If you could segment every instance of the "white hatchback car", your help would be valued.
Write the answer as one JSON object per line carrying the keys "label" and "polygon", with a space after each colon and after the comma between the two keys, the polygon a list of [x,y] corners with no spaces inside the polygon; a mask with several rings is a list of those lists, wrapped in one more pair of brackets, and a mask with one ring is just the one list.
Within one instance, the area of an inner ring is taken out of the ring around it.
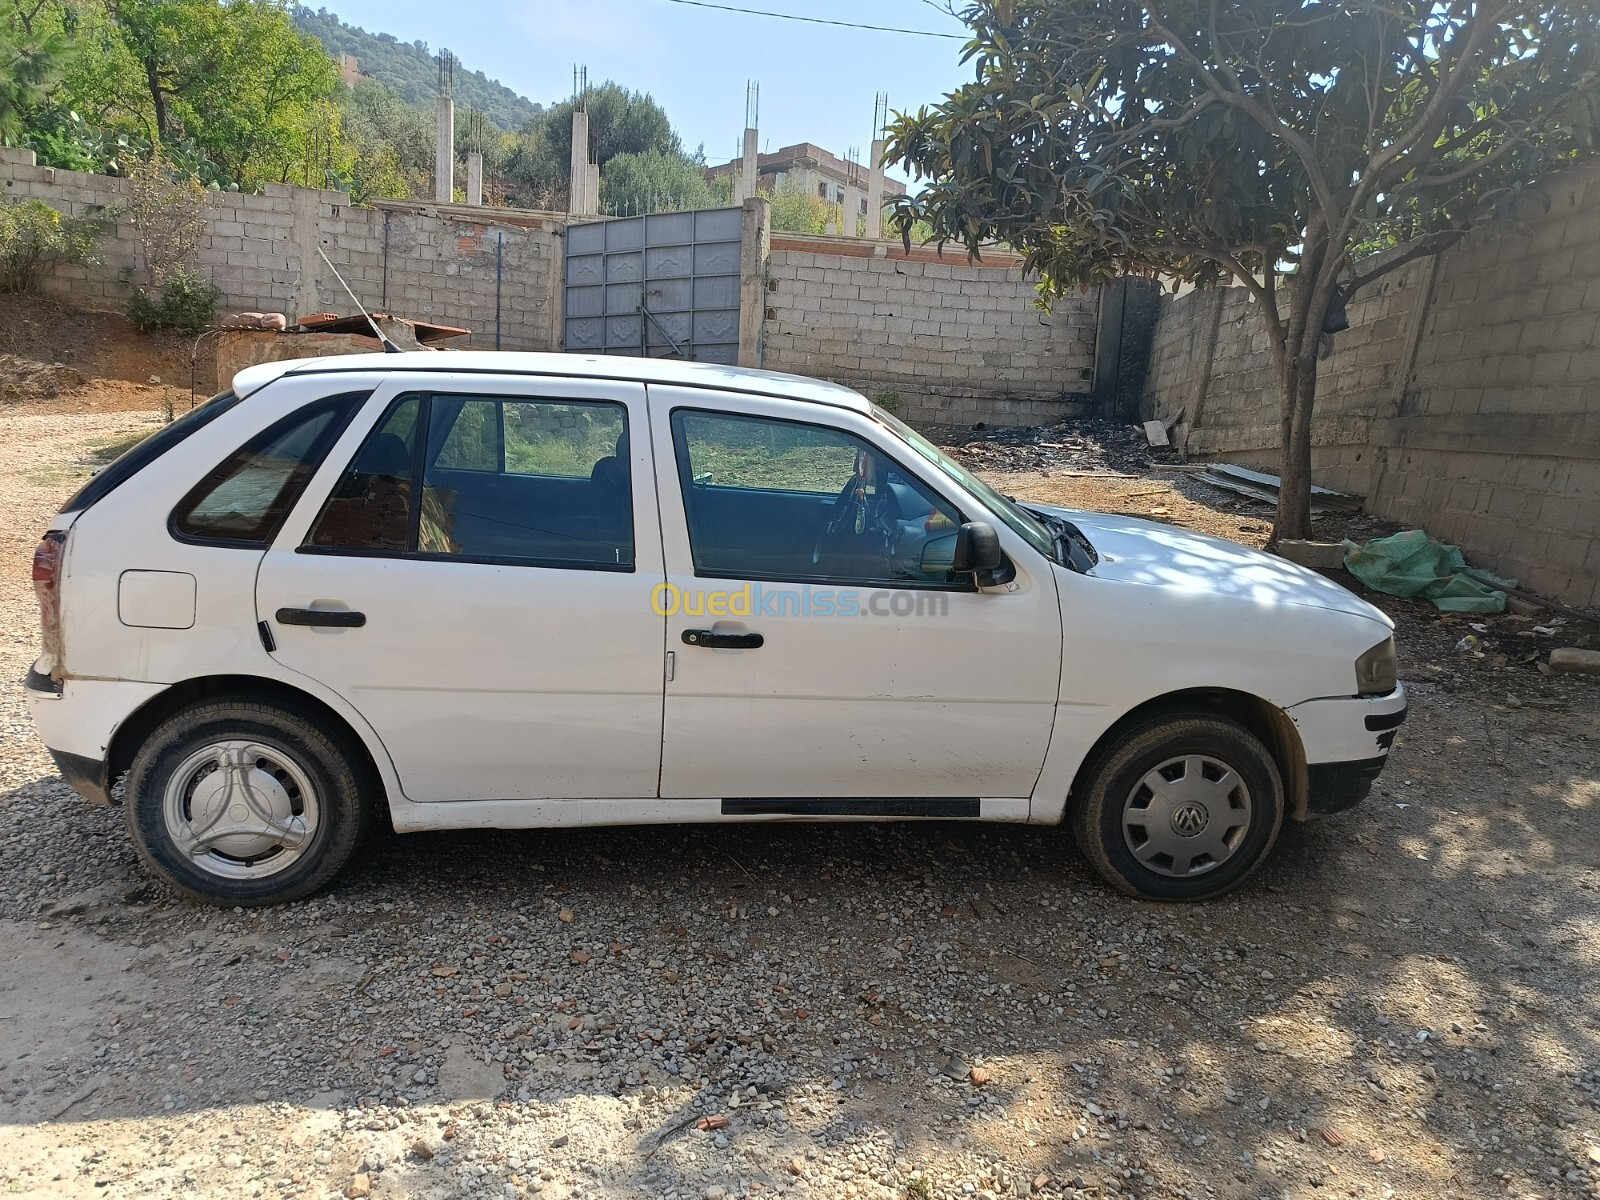
{"label": "white hatchback car", "polygon": [[149,867],[188,894],[224,905],[274,904],[314,893],[346,864],[381,804],[397,830],[808,819],[950,818],[1070,825],[1092,865],[1134,896],[1195,900],[1232,888],[1264,860],[1284,820],[1344,809],[1365,796],[1406,713],[1389,619],[1325,577],[1235,544],[1146,521],[1019,504],[1000,495],[889,414],[841,386],[764,372],[628,358],[462,353],[323,358],[246,368],[227,391],[133,447],[67,502],[34,557],[45,650],[25,681],[39,729],[66,779],[85,797],[106,802],[121,779],[130,834]]}

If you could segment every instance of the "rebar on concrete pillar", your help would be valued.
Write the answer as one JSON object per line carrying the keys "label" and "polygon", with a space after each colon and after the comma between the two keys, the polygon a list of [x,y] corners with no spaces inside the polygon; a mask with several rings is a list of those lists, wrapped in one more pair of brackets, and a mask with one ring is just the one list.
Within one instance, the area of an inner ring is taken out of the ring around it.
{"label": "rebar on concrete pillar", "polygon": [[453,57],[445,50],[439,57],[439,82],[437,108],[435,189],[436,202],[449,204],[453,201],[454,189],[453,171],[454,157]]}
{"label": "rebar on concrete pillar", "polygon": [[746,116],[738,191],[734,203],[742,203],[757,196],[759,188],[759,82],[747,81]]}
{"label": "rebar on concrete pillar", "polygon": [[743,155],[741,165],[740,187],[737,201],[741,203],[757,196],[759,175],[758,166],[758,129],[748,127],[744,132]]}
{"label": "rebar on concrete pillar", "polygon": [[868,239],[879,239],[882,235],[882,210],[885,187],[885,172],[883,162],[884,139],[875,137],[871,143],[865,234]]}
{"label": "rebar on concrete pillar", "polygon": [[467,158],[466,175],[466,201],[468,205],[479,206],[483,204],[483,154],[478,151],[470,151]]}

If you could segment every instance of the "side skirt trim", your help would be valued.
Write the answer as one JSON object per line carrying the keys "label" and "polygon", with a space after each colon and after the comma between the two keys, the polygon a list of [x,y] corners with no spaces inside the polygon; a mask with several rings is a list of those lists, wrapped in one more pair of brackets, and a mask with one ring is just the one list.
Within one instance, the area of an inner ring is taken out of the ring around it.
{"label": "side skirt trim", "polygon": [[796,799],[728,798],[721,801],[721,813],[726,816],[778,815],[800,817],[837,817],[844,816],[922,818],[955,818],[976,819],[981,815],[979,798],[830,798]]}

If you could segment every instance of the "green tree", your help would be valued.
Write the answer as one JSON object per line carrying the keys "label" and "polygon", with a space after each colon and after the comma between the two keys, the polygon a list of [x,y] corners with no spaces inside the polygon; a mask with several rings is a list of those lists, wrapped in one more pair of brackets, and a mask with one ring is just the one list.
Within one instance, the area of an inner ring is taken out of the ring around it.
{"label": "green tree", "polygon": [[[1440,252],[1486,221],[1507,216],[1545,173],[1594,153],[1600,125],[1600,6],[1589,0],[1068,0],[971,0],[958,13],[974,33],[966,51],[976,77],[935,106],[895,119],[888,153],[929,181],[896,215],[903,229],[923,217],[938,239],[962,242],[974,255],[991,239],[1017,248],[1041,277],[1044,298],[1131,272],[1211,285],[1234,279],[1256,296],[1269,339],[1281,393],[1282,485],[1274,538],[1304,538],[1309,524],[1310,446],[1319,343],[1353,293],[1407,262]],[[1387,255],[1362,258],[1373,247],[1400,247]]]}
{"label": "green tree", "polygon": [[601,200],[603,208],[614,215],[623,215],[711,207],[713,194],[706,180],[704,164],[680,153],[652,149],[639,153],[624,153],[613,156],[601,169]]}
{"label": "green tree", "polygon": [[[681,144],[664,110],[648,94],[634,93],[610,81],[588,91],[584,99],[589,120],[590,160],[602,168],[618,154],[642,154],[652,150],[681,155]],[[568,99],[533,116],[524,127],[505,167],[510,189],[517,202],[534,207],[564,207],[569,183],[573,105]]]}
{"label": "green tree", "polygon": [[429,193],[434,152],[435,129],[424,113],[403,101],[392,89],[373,79],[361,79],[352,87],[340,87],[339,94],[343,139],[352,155],[346,183],[357,204],[376,197],[406,199]]}
{"label": "green tree", "polygon": [[303,173],[308,158],[319,156],[317,141],[327,139],[327,126],[310,115],[334,96],[338,71],[318,40],[297,30],[280,0],[88,0],[56,9],[58,21],[78,27],[81,50],[64,79],[65,100],[95,126],[171,146],[186,142],[217,167],[219,181],[249,187]]}
{"label": "green tree", "polygon": [[42,18],[46,0],[0,0],[0,144],[10,145],[21,139],[31,114],[44,103],[49,91],[69,64],[73,47],[67,31]]}
{"label": "green tree", "polygon": [[771,226],[774,230],[818,234],[824,233],[831,222],[840,230],[843,213],[842,206],[822,199],[809,188],[791,178],[787,178],[771,192]]}

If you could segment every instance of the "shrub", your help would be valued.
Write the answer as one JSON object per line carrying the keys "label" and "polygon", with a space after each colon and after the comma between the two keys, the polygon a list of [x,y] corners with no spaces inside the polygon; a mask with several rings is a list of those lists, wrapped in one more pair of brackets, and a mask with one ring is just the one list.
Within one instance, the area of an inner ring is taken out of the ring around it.
{"label": "shrub", "polygon": [[101,222],[90,218],[65,215],[39,200],[0,203],[0,293],[20,293],[32,290],[43,272],[54,265],[93,261],[97,242],[102,232]]}
{"label": "shrub", "polygon": [[214,323],[222,291],[207,281],[184,268],[170,272],[160,287],[149,292],[137,290],[130,296],[126,310],[130,322],[141,332],[165,329],[188,335],[198,334]]}
{"label": "shrub", "polygon": [[170,277],[190,273],[190,266],[209,228],[205,214],[210,200],[206,190],[195,175],[184,166],[174,163],[159,145],[153,148],[148,159],[131,161],[127,169],[129,195],[125,221],[132,226],[140,260],[151,289],[164,292]]}

